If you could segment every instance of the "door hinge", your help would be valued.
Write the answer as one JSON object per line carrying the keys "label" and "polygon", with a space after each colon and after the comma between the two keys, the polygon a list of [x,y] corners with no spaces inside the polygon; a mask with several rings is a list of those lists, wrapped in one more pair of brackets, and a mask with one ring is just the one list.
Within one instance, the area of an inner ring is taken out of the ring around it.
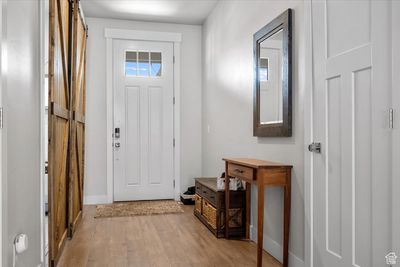
{"label": "door hinge", "polygon": [[3,129],[3,107],[0,107],[0,129]]}
{"label": "door hinge", "polygon": [[174,96],[173,99],[173,105],[175,105],[176,101]]}
{"label": "door hinge", "polygon": [[389,127],[390,129],[394,129],[394,125],[392,124],[394,124],[393,119],[394,121],[394,113],[393,108],[390,108],[389,111]]}
{"label": "door hinge", "polygon": [[175,137],[173,140],[173,147],[175,147]]}
{"label": "door hinge", "polygon": [[175,178],[173,181],[173,186],[175,189]]}

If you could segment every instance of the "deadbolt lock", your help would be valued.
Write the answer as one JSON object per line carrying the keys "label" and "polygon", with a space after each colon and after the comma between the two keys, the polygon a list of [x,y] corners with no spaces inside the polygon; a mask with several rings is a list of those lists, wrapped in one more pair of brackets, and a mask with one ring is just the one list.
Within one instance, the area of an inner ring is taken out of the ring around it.
{"label": "deadbolt lock", "polygon": [[115,128],[114,137],[116,138],[120,138],[120,128],[118,127],[119,128]]}
{"label": "deadbolt lock", "polygon": [[308,146],[308,150],[311,152],[317,153],[321,153],[321,143],[317,142],[314,142]]}

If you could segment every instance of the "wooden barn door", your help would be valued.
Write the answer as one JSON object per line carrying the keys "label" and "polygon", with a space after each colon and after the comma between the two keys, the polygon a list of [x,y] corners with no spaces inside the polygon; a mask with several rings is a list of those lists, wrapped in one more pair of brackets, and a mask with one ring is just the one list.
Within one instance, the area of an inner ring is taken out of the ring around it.
{"label": "wooden barn door", "polygon": [[70,111],[69,72],[69,43],[70,37],[69,30],[71,5],[69,0],[50,0],[49,5],[49,43],[49,130],[49,165],[48,169],[49,199],[49,257],[50,265],[54,266],[58,260],[68,233],[68,161],[68,153],[70,125]]}
{"label": "wooden barn door", "polygon": [[79,4],[79,0],[75,0],[73,13],[72,36],[71,81],[71,87],[72,113],[70,135],[70,171],[69,176],[70,180],[69,201],[69,218],[70,236],[74,233],[78,222],[82,215],[83,201],[84,166],[85,129],[85,109],[86,87],[86,50],[87,30]]}

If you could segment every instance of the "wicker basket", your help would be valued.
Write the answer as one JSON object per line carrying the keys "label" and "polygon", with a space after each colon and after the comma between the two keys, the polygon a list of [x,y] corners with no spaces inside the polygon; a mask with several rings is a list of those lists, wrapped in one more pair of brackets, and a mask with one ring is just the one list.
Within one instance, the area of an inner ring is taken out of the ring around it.
{"label": "wicker basket", "polygon": [[197,193],[195,196],[195,210],[201,214],[202,214],[202,197],[200,197]]}
{"label": "wicker basket", "polygon": [[229,227],[231,228],[238,227],[242,227],[243,225],[243,219],[242,221],[243,215],[243,209],[229,209]]}
{"label": "wicker basket", "polygon": [[209,225],[214,229],[218,228],[217,227],[217,209],[213,207],[210,203],[205,200],[203,202],[203,215],[206,219]]}

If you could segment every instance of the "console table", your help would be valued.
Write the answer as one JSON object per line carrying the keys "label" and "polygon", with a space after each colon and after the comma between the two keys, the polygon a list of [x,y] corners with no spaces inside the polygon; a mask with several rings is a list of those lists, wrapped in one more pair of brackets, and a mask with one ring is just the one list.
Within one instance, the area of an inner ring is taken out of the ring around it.
{"label": "console table", "polygon": [[[290,216],[291,194],[291,172],[292,166],[284,164],[256,159],[242,158],[224,158],[226,166],[226,173],[227,177],[235,177],[246,182],[246,238],[249,239],[250,213],[250,202],[251,184],[257,185],[258,193],[257,246],[257,267],[262,267],[263,238],[264,208],[264,190],[265,186],[280,186],[284,188],[284,209],[283,242],[283,266],[288,267],[288,252],[289,236]],[[225,210],[228,210],[230,206],[229,179],[225,179]],[[229,226],[226,222],[228,222],[230,218],[228,213],[225,213],[225,238],[229,238]]]}

